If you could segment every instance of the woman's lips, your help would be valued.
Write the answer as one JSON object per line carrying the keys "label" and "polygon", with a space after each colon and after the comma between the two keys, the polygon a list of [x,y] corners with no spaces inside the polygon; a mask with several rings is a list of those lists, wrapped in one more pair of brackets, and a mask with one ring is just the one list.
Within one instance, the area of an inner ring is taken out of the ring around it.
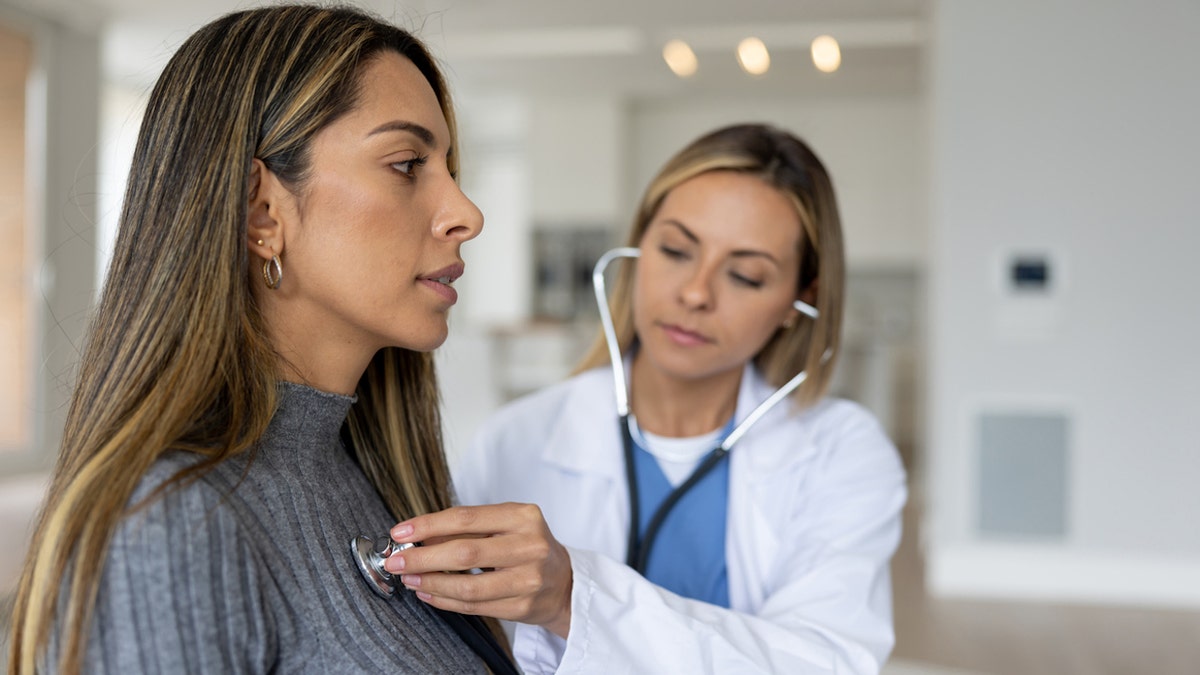
{"label": "woman's lips", "polygon": [[450,305],[456,304],[458,297],[457,291],[451,286],[464,272],[464,266],[461,262],[457,262],[436,271],[422,275],[417,279],[421,284],[434,291],[446,302]]}
{"label": "woman's lips", "polygon": [[422,285],[432,290],[436,293],[445,301],[451,305],[456,304],[458,297],[458,292],[449,284],[437,279],[422,278],[418,280]]}
{"label": "woman's lips", "polygon": [[714,340],[702,334],[673,325],[667,324],[660,324],[668,338],[674,343],[681,346],[691,347],[714,343]]}

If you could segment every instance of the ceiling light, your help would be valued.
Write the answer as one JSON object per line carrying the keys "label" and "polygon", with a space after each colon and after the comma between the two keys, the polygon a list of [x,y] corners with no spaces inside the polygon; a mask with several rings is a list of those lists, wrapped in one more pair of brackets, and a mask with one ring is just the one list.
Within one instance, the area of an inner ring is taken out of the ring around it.
{"label": "ceiling light", "polygon": [[737,59],[742,68],[751,75],[761,75],[767,72],[770,66],[770,56],[764,43],[759,38],[752,37],[742,40],[739,44],[737,50]]}
{"label": "ceiling light", "polygon": [[815,38],[811,44],[811,52],[813,63],[818,70],[827,73],[832,73],[839,68],[841,61],[840,47],[836,39],[828,35],[822,35]]}
{"label": "ceiling light", "polygon": [[698,68],[698,62],[694,52],[685,41],[674,39],[666,43],[663,49],[663,57],[668,66],[677,76],[685,78],[694,75]]}

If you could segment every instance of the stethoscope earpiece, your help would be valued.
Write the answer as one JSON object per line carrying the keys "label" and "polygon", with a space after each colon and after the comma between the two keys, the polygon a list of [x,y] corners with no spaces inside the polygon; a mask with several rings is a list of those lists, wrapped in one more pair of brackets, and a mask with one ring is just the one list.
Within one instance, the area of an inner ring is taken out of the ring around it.
{"label": "stethoscope earpiece", "polygon": [[815,320],[819,317],[819,312],[816,307],[801,300],[796,300],[793,304],[793,308]]}

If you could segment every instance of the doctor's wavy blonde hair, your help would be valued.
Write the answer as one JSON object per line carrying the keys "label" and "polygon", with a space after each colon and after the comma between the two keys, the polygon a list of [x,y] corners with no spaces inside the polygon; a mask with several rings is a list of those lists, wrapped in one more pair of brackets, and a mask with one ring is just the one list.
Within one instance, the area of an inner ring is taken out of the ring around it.
{"label": "doctor's wavy blonde hair", "polygon": [[[691,178],[713,171],[730,171],[757,177],[781,192],[794,205],[803,229],[799,254],[801,262],[796,291],[797,299],[816,282],[816,303],[820,318],[799,317],[791,328],[779,328],[754,357],[755,365],[769,382],[778,388],[802,370],[807,370],[808,376],[791,397],[800,408],[817,402],[827,392],[838,356],[844,300],[845,270],[841,223],[832,181],[822,162],[802,140],[783,130],[765,124],[741,124],[717,129],[693,141],[666,163],[646,189],[636,213],[625,246],[638,247],[668,193]],[[637,262],[622,260],[609,301],[621,353],[626,354],[636,343],[633,315],[633,293]],[[602,332],[580,363],[577,372],[609,364],[605,339]]]}
{"label": "doctor's wavy blonde hair", "polygon": [[[55,671],[79,673],[108,545],[137,483],[153,462],[169,450],[188,450],[204,460],[175,476],[167,487],[182,486],[228,458],[253,450],[276,410],[280,359],[270,343],[249,285],[263,281],[247,249],[250,169],[256,157],[297,191],[304,190],[313,136],[357,105],[361,75],[374,56],[390,50],[407,58],[427,77],[450,127],[452,148],[457,144],[453,110],[443,77],[427,49],[409,33],[350,8],[280,5],[229,14],[198,30],[173,56],[152,91],[136,145],[113,258],[91,326],[47,499],[39,518],[15,600],[8,672],[29,675],[45,665],[44,651],[52,629],[60,636],[61,657]],[[397,521],[451,506],[432,355],[391,347],[377,353],[361,379],[343,431],[358,462]]]}

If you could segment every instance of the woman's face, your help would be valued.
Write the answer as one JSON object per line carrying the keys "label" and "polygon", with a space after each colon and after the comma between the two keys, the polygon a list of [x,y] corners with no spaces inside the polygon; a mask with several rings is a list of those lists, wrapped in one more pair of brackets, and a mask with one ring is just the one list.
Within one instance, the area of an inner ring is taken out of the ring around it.
{"label": "woman's face", "polygon": [[667,376],[685,380],[700,380],[740,370],[763,346],[794,310],[802,227],[794,205],[782,192],[756,177],[729,171],[712,171],[687,180],[668,193],[643,235],[636,270],[633,310],[635,328],[642,348],[638,356]]}
{"label": "woman's face", "polygon": [[458,297],[451,283],[463,274],[460,246],[481,233],[483,215],[460,190],[447,166],[451,135],[433,89],[412,62],[394,52],[385,52],[365,67],[359,106],[317,133],[311,145],[311,172],[293,199],[277,206],[284,222],[283,281],[279,289],[265,293],[286,303],[287,344],[277,345],[287,359],[299,357],[309,363],[299,365],[304,371],[333,360],[369,358],[380,348],[392,345],[425,352],[441,345],[447,334],[447,313]]}

